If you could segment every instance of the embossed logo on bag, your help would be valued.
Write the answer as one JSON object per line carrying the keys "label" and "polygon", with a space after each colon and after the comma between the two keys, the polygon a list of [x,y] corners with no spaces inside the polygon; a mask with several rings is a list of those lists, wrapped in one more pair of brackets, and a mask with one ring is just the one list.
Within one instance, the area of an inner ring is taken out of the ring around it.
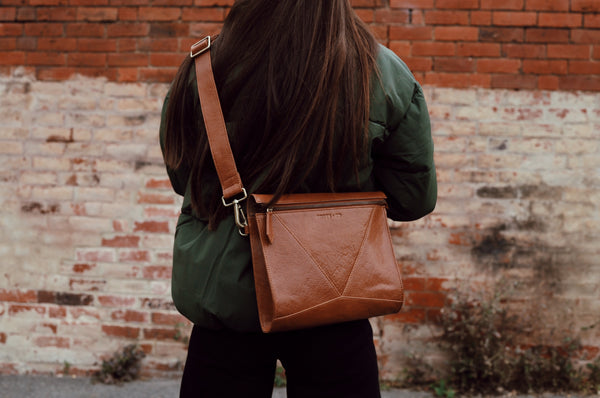
{"label": "embossed logo on bag", "polygon": [[342,213],[337,212],[335,213],[323,213],[317,214],[317,217],[328,219],[331,219],[340,218],[343,216]]}

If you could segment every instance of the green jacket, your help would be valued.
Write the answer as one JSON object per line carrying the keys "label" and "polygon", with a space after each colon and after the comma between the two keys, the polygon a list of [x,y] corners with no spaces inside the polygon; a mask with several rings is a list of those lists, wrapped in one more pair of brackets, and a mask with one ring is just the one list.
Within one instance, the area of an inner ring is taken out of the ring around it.
{"label": "green jacket", "polygon": [[[406,65],[390,49],[380,46],[377,62],[381,84],[373,84],[369,123],[370,145],[370,163],[359,172],[360,186],[363,191],[382,190],[388,197],[388,218],[399,221],[408,221],[417,219],[431,212],[435,206],[437,195],[436,175],[433,160],[433,145],[427,108],[422,89]],[[206,223],[190,214],[189,170],[182,169],[174,170],[166,168],[174,191],[185,197],[178,221],[174,240],[172,291],[174,303],[180,312],[196,324],[216,329],[225,327],[242,331],[259,331],[259,327],[252,274],[250,247],[248,238],[240,236],[231,216],[220,223],[216,231],[209,231]],[[160,128],[161,146],[164,151],[164,117],[169,95],[168,93],[163,108],[163,115]],[[344,191],[357,190],[356,179],[339,186]],[[188,79],[196,92],[195,73]],[[190,99],[200,106],[196,96]]]}

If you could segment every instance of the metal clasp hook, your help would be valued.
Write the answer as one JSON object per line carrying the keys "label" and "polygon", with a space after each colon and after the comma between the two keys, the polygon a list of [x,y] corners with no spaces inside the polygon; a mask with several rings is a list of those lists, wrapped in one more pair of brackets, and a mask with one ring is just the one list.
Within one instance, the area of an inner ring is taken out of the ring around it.
{"label": "metal clasp hook", "polygon": [[248,225],[246,217],[244,213],[243,208],[240,203],[247,199],[247,193],[245,189],[246,188],[242,188],[243,197],[239,199],[234,199],[228,204],[224,196],[222,198],[223,205],[226,207],[234,206],[234,216],[235,222],[238,227],[240,235],[247,236],[248,234],[244,232]]}

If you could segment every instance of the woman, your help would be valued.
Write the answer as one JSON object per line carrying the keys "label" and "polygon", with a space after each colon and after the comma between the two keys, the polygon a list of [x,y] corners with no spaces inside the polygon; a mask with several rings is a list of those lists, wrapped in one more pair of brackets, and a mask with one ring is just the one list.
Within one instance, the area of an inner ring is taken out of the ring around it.
{"label": "woman", "polygon": [[[212,48],[213,69],[234,155],[243,183],[252,192],[270,193],[367,191],[382,190],[388,195],[389,218],[405,221],[417,219],[432,211],[436,200],[436,186],[429,118],[422,90],[402,61],[376,41],[351,8],[348,0],[237,0],[233,6]],[[290,332],[261,334],[258,322],[248,239],[239,235],[229,209],[222,207],[220,188],[208,146],[201,115],[192,60],[188,57],[182,64],[164,104],[161,126],[161,145],[173,189],[184,198],[175,238],[173,265],[173,298],[178,309],[194,323],[181,388],[181,397],[271,397],[276,363],[279,358],[287,373],[288,397],[379,397],[378,368],[369,320],[364,320]]]}

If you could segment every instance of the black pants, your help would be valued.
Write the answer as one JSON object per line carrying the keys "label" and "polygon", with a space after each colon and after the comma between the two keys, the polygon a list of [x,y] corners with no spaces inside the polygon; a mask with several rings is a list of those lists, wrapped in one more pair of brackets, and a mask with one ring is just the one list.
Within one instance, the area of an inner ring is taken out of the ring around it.
{"label": "black pants", "polygon": [[227,330],[213,331],[194,326],[192,332],[181,387],[180,398],[270,398],[272,394],[276,361],[280,360],[286,371],[288,398],[380,398],[377,362],[371,326],[367,320],[352,322],[297,331],[268,334],[254,333],[239,333]]}

